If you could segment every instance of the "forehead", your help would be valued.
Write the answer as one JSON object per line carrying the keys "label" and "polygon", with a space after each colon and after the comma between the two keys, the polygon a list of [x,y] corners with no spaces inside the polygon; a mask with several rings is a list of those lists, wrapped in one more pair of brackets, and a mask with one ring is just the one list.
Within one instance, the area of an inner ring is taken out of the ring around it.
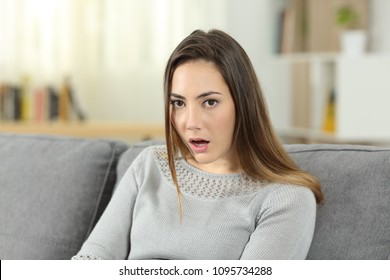
{"label": "forehead", "polygon": [[175,70],[173,74],[172,83],[172,92],[174,92],[182,90],[186,90],[190,88],[196,88],[200,89],[204,88],[208,90],[212,90],[216,88],[224,89],[228,88],[218,68],[213,62],[209,62],[201,60],[197,61],[189,61],[182,64],[178,66]]}

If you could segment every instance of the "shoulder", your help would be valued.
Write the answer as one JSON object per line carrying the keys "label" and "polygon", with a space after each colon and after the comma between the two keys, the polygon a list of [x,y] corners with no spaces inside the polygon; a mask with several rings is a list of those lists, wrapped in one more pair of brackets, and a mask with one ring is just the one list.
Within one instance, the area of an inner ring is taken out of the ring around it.
{"label": "shoulder", "polygon": [[151,145],[149,146],[140,148],[136,146],[132,149],[129,149],[127,153],[121,159],[123,166],[128,166],[122,172],[119,176],[121,182],[136,182],[138,187],[151,179],[156,178],[156,176],[161,177],[161,169],[157,159],[164,156],[163,150],[167,151],[164,145]]}
{"label": "shoulder", "polygon": [[152,162],[159,159],[167,159],[167,153],[166,146],[164,145],[152,145],[145,148],[140,152],[138,154],[135,158],[133,164],[138,164],[142,163],[142,165],[144,165],[146,160],[146,162]]}
{"label": "shoulder", "polygon": [[134,173],[138,175],[141,175],[148,171],[154,170],[153,166],[156,166],[156,160],[160,157],[164,157],[164,152],[162,151],[166,151],[165,145],[151,145],[144,147],[135,145],[123,154],[121,157],[118,169],[118,174],[128,174]]}
{"label": "shoulder", "polygon": [[272,190],[269,194],[268,199],[269,201],[286,202],[286,203],[291,202],[297,201],[302,202],[306,201],[309,202],[315,202],[315,199],[314,194],[308,187],[295,185],[291,184],[273,184],[270,186]]}
{"label": "shoulder", "polygon": [[169,170],[168,163],[167,149],[165,145],[153,145],[145,148],[139,153],[132,164],[137,171],[138,174],[141,175],[143,174],[150,175],[150,172],[154,173],[159,170],[158,174],[167,169]]}
{"label": "shoulder", "polygon": [[273,184],[269,187],[271,188],[264,202],[262,211],[283,211],[309,213],[316,213],[316,202],[314,194],[308,187],[300,186],[296,185],[280,184]]}

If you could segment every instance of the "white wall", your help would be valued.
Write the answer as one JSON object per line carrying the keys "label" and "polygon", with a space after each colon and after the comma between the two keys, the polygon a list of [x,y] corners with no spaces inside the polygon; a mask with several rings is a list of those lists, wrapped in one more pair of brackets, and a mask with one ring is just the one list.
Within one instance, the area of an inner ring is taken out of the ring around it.
{"label": "white wall", "polygon": [[265,0],[248,0],[244,1],[236,0],[228,0],[228,15],[227,30],[244,48],[250,57],[255,68],[261,85],[268,104],[272,122],[276,128],[284,128],[290,126],[290,113],[289,76],[289,67],[285,64],[274,63],[272,55],[273,41],[272,42],[274,25],[273,27],[275,4],[271,1]]}
{"label": "white wall", "polygon": [[371,0],[370,23],[370,28],[369,32],[370,36],[369,41],[370,39],[370,51],[379,53],[390,52],[390,34],[389,30],[390,24],[390,0]]}

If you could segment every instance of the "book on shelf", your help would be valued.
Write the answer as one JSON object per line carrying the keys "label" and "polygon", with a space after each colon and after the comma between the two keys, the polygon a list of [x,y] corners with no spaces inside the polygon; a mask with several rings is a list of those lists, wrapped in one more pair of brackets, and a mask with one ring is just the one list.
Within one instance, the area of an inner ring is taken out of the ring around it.
{"label": "book on shelf", "polygon": [[70,91],[68,87],[67,83],[66,83],[62,85],[62,86],[59,93],[58,104],[58,115],[60,120],[64,121],[68,121],[70,117],[70,99],[69,94],[70,96]]}
{"label": "book on shelf", "polygon": [[21,95],[21,99],[20,103],[21,111],[20,120],[25,121],[31,119],[31,98],[30,81],[30,77],[26,75],[22,77],[22,78],[20,86]]}
{"label": "book on shelf", "polygon": [[306,0],[293,0],[289,2],[289,3],[280,13],[278,17],[279,21],[278,26],[279,41],[278,45],[279,45],[278,49],[280,53],[286,53],[301,52],[305,51],[306,47],[305,40],[306,31],[305,18],[305,14]]}
{"label": "book on shelf", "polygon": [[22,115],[22,108],[21,103],[22,99],[21,92],[20,88],[16,86],[4,85],[0,85],[0,116],[1,120],[14,120],[12,121],[20,120]]}
{"label": "book on shelf", "polygon": [[58,112],[60,120],[66,121],[72,118],[76,118],[82,122],[86,117],[84,112],[81,108],[80,104],[76,96],[75,91],[71,83],[69,78],[66,78],[63,83],[59,92],[58,99]]}
{"label": "book on shelf", "polygon": [[51,86],[49,86],[46,88],[47,92],[47,97],[49,106],[48,107],[48,119],[52,121],[57,119],[59,115],[59,98],[57,90],[53,87]]}
{"label": "book on shelf", "polygon": [[47,120],[47,110],[48,106],[47,101],[47,93],[45,88],[41,87],[38,87],[33,93],[33,107],[34,105],[33,112],[34,112],[33,117],[33,121],[38,122],[42,122]]}
{"label": "book on shelf", "polygon": [[282,51],[282,44],[283,32],[283,28],[285,13],[285,9],[281,8],[280,8],[275,15],[276,19],[275,22],[275,26],[276,26],[274,35],[273,40],[273,51],[276,53],[281,53]]}
{"label": "book on shelf", "polygon": [[329,94],[326,104],[324,112],[324,117],[322,127],[323,132],[334,133],[336,130],[336,95],[335,90],[336,89],[332,88]]}

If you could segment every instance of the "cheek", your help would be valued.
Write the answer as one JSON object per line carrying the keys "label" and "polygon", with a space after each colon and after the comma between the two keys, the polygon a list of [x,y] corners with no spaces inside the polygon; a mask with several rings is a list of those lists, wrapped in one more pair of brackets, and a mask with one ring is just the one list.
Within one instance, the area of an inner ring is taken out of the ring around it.
{"label": "cheek", "polygon": [[174,126],[178,133],[179,132],[180,134],[181,130],[181,126],[182,127],[181,123],[182,123],[181,121],[180,114],[179,114],[176,112],[172,110],[170,112],[170,117],[172,125]]}
{"label": "cheek", "polygon": [[233,114],[229,114],[219,115],[219,116],[214,122],[214,127],[219,130],[221,131],[221,135],[224,134],[224,135],[231,134],[232,134],[234,129],[235,123],[235,117],[234,112]]}

